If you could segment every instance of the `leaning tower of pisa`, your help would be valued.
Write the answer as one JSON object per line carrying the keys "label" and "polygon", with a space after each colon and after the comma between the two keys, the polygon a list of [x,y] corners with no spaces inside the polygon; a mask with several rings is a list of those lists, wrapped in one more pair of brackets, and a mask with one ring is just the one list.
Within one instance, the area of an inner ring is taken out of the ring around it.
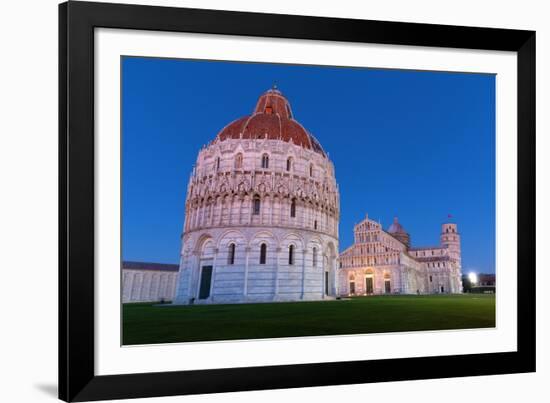
{"label": "leaning tower of pisa", "polygon": [[252,114],[240,118],[226,125],[212,141],[200,150],[188,184],[185,208],[185,220],[182,237],[179,276],[175,304],[318,300],[337,295],[336,261],[338,254],[339,195],[335,177],[334,166],[317,140],[294,117],[290,103],[280,91],[274,88],[260,95]]}
{"label": "leaning tower of pisa", "polygon": [[448,222],[447,223],[442,224],[442,228],[440,238],[440,242],[442,246],[448,248],[450,258],[461,268],[461,246],[460,235],[458,231],[457,224]]}

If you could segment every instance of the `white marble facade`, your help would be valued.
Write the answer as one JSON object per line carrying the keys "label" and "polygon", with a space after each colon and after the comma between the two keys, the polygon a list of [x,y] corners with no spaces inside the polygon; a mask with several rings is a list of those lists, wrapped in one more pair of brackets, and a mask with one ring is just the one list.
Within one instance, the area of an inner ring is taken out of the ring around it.
{"label": "white marble facade", "polygon": [[174,297],[176,288],[178,272],[177,265],[169,264],[148,263],[138,262],[123,262],[122,267],[122,289],[121,291],[123,303],[140,302],[155,302],[172,301]]}
{"label": "white marble facade", "polygon": [[338,294],[342,296],[392,294],[446,294],[462,292],[460,235],[456,224],[450,222],[442,224],[440,236],[440,245],[431,247],[411,247],[409,234],[405,231],[396,218],[387,231],[383,230],[381,224],[367,217],[354,227],[355,242],[339,256],[339,287]]}
{"label": "white marble facade", "polygon": [[185,222],[182,237],[179,277],[174,304],[229,303],[308,300],[319,300],[336,296],[338,292],[337,277],[339,198],[332,162],[314,137],[295,120],[288,100],[275,88],[260,96],[253,114],[236,120],[224,128],[213,141],[201,149],[188,184],[185,211]]}
{"label": "white marble facade", "polygon": [[397,220],[385,231],[380,224],[367,218],[354,227],[355,243],[338,256],[339,195],[333,164],[314,136],[295,120],[288,100],[275,88],[261,95],[252,114],[235,120],[222,129],[213,140],[199,151],[196,163],[188,182],[178,281],[174,304],[238,303],[252,302],[319,300],[351,295],[394,294],[460,293],[462,289],[460,237],[455,223],[443,223],[439,246],[413,249],[410,243],[410,237]]}

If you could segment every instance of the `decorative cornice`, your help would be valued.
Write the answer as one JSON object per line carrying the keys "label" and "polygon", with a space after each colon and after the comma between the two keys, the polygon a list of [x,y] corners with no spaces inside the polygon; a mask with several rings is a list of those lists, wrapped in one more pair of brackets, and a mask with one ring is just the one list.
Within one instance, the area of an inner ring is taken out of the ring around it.
{"label": "decorative cornice", "polygon": [[306,232],[310,233],[314,235],[320,235],[327,236],[336,240],[337,240],[337,236],[332,233],[324,231],[316,230],[299,226],[272,225],[266,224],[255,224],[252,223],[248,224],[227,224],[195,227],[185,232],[185,235],[189,235],[195,232],[201,232],[207,229],[209,230],[222,229],[236,229],[240,228],[245,229],[251,228],[252,229],[260,229],[268,227],[274,229],[290,230],[294,231],[298,230],[301,232]]}

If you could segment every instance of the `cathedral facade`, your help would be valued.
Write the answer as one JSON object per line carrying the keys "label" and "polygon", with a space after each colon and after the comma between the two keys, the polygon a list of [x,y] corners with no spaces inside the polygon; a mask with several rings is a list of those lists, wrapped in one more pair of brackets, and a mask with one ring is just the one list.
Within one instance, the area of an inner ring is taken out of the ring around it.
{"label": "cathedral facade", "polygon": [[460,235],[456,224],[449,222],[442,224],[439,245],[431,247],[411,247],[410,236],[401,225],[396,217],[387,231],[382,228],[381,224],[367,217],[354,227],[354,244],[341,253],[339,260],[339,287],[338,294],[342,296],[388,294],[445,294],[462,292],[461,253]]}
{"label": "cathedral facade", "polygon": [[174,304],[240,303],[244,302],[318,300],[335,297],[338,293],[337,274],[339,208],[339,194],[335,179],[334,166],[317,140],[294,117],[289,100],[274,87],[260,96],[252,113],[230,123],[219,132],[215,139],[201,149],[188,183],[185,207],[185,220],[181,243],[178,284]]}

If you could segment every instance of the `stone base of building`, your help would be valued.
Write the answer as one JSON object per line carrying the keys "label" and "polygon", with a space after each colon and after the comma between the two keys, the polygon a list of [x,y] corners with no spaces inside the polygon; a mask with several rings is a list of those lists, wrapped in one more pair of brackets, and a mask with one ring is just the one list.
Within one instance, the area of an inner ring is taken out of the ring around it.
{"label": "stone base of building", "polygon": [[362,293],[356,294],[345,294],[343,293],[338,296],[342,297],[358,297],[381,296],[387,296],[410,295],[459,295],[463,292],[427,292],[423,291],[415,292],[404,291],[402,292],[395,292],[389,293],[381,292],[377,292],[369,294]]}
{"label": "stone base of building", "polygon": [[273,303],[296,302],[321,301],[327,301],[336,300],[336,297],[333,296],[314,294],[296,295],[292,294],[280,294],[275,296],[265,296],[267,295],[242,297],[232,296],[217,296],[205,299],[192,299],[185,301],[181,300],[175,301],[170,304],[166,304],[167,306],[182,305],[199,305],[222,304],[234,304],[257,303]]}

